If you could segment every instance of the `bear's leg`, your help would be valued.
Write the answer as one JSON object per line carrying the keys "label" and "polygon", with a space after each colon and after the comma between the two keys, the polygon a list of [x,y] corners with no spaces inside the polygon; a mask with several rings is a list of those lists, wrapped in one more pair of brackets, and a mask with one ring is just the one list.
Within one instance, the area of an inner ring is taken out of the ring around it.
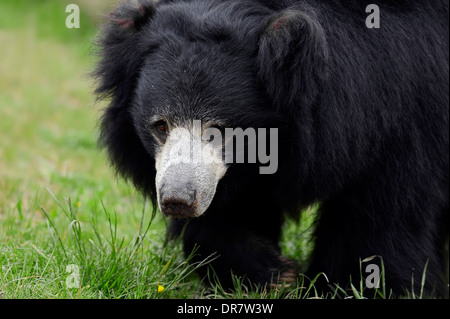
{"label": "bear's leg", "polygon": [[[413,285],[416,296],[420,294],[422,274],[427,263],[426,282],[424,289],[425,295],[444,296],[449,294],[445,286],[443,276],[445,272],[444,246],[448,232],[446,220],[448,212],[444,212],[446,201],[445,196],[435,184],[428,183],[426,178],[417,181],[419,174],[398,174],[406,179],[393,180],[394,172],[391,172],[390,179],[381,174],[376,178],[367,179],[363,182],[350,188],[344,193],[323,203],[316,232],[316,243],[308,275],[313,277],[322,271],[326,274],[331,284],[337,283],[344,289],[349,287],[350,275],[354,286],[359,287],[360,271],[365,279],[374,271],[365,272],[367,265],[373,263],[378,265],[381,273],[379,258],[363,263],[360,270],[360,260],[376,255],[382,257],[386,273],[385,277],[387,289],[392,289],[395,294],[403,295],[406,289],[411,293]],[[370,289],[365,289],[370,295]]]}
{"label": "bear's leg", "polygon": [[[189,255],[196,247],[193,262],[199,262],[210,256],[217,257],[206,267],[201,267],[198,271],[201,277],[205,278],[212,269],[224,288],[233,288],[232,275],[236,275],[255,284],[264,284],[268,283],[273,285],[284,282],[288,283],[296,280],[297,271],[293,263],[281,255],[278,241],[281,228],[281,221],[278,225],[276,220],[267,224],[271,231],[268,235],[264,235],[264,226],[253,224],[247,224],[240,221],[233,220],[226,222],[204,216],[185,222],[178,220],[173,221],[170,230],[172,234],[182,233],[185,256]],[[211,271],[208,276],[213,279]]]}

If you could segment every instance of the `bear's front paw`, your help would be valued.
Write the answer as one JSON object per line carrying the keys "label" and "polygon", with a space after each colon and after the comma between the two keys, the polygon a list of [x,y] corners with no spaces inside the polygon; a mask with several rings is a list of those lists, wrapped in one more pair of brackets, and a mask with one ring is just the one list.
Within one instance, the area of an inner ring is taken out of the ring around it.
{"label": "bear's front paw", "polygon": [[290,260],[283,256],[280,256],[279,259],[283,266],[279,272],[276,282],[272,282],[271,285],[272,288],[281,288],[282,286],[286,287],[290,287],[290,283],[295,282],[296,282],[298,273],[295,265],[294,262]]}

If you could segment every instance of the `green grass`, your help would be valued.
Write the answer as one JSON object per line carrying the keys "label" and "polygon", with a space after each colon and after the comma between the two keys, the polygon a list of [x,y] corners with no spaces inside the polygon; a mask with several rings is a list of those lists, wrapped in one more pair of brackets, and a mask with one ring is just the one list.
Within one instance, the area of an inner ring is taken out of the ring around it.
{"label": "green grass", "polygon": [[[97,120],[104,104],[94,104],[93,82],[87,75],[95,63],[95,58],[91,54],[91,43],[98,27],[98,19],[110,5],[97,1],[79,1],[81,9],[81,29],[71,30],[65,28],[65,5],[73,1],[53,0],[38,1],[24,0],[1,0],[0,8],[0,92],[0,298],[319,298],[313,284],[317,277],[310,280],[300,276],[297,285],[272,289],[249,287],[235,277],[235,292],[224,291],[221,287],[203,285],[193,271],[200,265],[187,262],[192,256],[184,258],[179,242],[174,242],[164,245],[166,220],[129,185],[116,179],[103,154],[97,147],[96,141],[98,134]],[[302,214],[300,223],[292,220],[286,222],[281,246],[284,255],[304,265],[312,249],[311,236],[316,207],[311,207]],[[335,295],[359,298],[366,297],[363,287],[346,292],[337,287]],[[75,265],[80,276],[73,274],[71,265]],[[390,297],[386,293],[377,297]]]}

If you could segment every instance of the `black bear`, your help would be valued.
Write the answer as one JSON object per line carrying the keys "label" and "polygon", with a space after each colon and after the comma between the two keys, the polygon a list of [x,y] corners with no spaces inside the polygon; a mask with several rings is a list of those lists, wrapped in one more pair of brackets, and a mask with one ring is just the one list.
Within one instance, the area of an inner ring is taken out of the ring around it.
{"label": "black bear", "polygon": [[[181,236],[186,254],[196,247],[196,261],[214,254],[219,257],[210,264],[223,286],[232,286],[231,273],[257,284],[295,281],[298,271],[293,263],[280,254],[279,241],[284,217],[312,203],[320,203],[315,237],[315,246],[307,274],[325,273],[330,284],[338,283],[342,288],[360,275],[360,259],[380,255],[384,263],[386,285],[400,295],[407,289],[420,289],[421,275],[426,268],[425,293],[436,296],[447,296],[445,249],[449,231],[449,78],[448,49],[449,5],[447,0],[426,1],[378,0],[379,26],[371,27],[366,9],[372,1],[264,0],[142,0],[122,3],[111,15],[98,40],[100,60],[94,73],[98,81],[97,93],[112,100],[102,116],[100,141],[118,173],[129,180],[165,214],[171,218],[170,237]],[[257,149],[258,161],[251,161]],[[237,159],[244,153],[244,163]]]}

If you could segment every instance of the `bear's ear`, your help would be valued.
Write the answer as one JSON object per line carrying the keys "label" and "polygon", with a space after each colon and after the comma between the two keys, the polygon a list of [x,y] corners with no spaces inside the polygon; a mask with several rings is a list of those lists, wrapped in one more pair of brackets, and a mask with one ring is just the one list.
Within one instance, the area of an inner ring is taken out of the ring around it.
{"label": "bear's ear", "polygon": [[141,30],[145,24],[149,21],[156,11],[154,2],[150,0],[138,0],[122,2],[117,9],[110,14],[108,22],[99,35],[96,45],[99,49],[99,54],[100,58],[93,75],[99,81],[96,92],[100,98],[112,97],[112,101],[111,106],[124,106],[129,97],[141,63],[146,49],[139,39]]}
{"label": "bear's ear", "polygon": [[117,9],[113,11],[110,15],[110,21],[112,26],[123,30],[136,31],[140,30],[143,25],[154,15],[155,9],[154,1],[148,0],[137,0],[135,1],[131,1],[123,2],[119,5]]}
{"label": "bear's ear", "polygon": [[259,75],[268,93],[279,112],[294,116],[299,115],[305,103],[311,104],[320,92],[320,84],[326,75],[327,47],[324,31],[313,11],[307,8],[295,8],[276,13],[269,18],[264,27],[260,38],[258,60]]}

